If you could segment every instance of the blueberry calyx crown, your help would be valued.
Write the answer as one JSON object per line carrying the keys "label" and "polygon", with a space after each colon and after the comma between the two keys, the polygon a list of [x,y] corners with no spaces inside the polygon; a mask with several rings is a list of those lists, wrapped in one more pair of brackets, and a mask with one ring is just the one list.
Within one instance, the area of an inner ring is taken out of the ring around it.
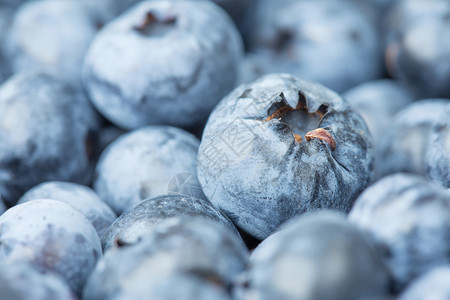
{"label": "blueberry calyx crown", "polygon": [[[176,23],[176,17],[172,15],[168,15],[163,17],[158,15],[152,11],[148,11],[143,20],[140,24],[133,27],[134,30],[143,35],[148,36],[154,34],[158,35],[158,31],[166,31],[169,29],[164,27],[172,26]],[[164,28],[167,29],[163,30]]]}
{"label": "blueberry calyx crown", "polygon": [[[295,108],[288,103],[283,92],[282,91],[279,95],[280,100],[272,104],[268,111],[268,116],[262,122],[268,122],[274,119],[281,121],[284,116],[291,112],[296,111],[303,111],[307,113],[309,117],[314,117],[318,118],[319,124],[328,111],[328,106],[322,105],[315,111],[311,113],[308,109],[306,102],[306,97],[298,90],[298,100],[297,104]],[[335,141],[331,134],[324,128],[317,128],[307,132],[305,135],[305,139],[309,141],[315,138],[319,139],[327,143],[330,147],[333,152],[336,147]],[[293,133],[294,138],[297,143],[301,143],[302,139],[301,135]]]}

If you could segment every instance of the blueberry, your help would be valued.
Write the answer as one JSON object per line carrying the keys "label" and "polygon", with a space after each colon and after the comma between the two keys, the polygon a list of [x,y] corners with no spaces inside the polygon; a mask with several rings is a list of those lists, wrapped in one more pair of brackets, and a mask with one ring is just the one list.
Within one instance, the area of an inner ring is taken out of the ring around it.
{"label": "blueberry", "polygon": [[438,184],[439,184],[450,189],[450,124],[449,120],[450,112],[450,105],[447,105],[447,109],[440,113],[440,116],[431,132],[429,140],[429,145],[426,150],[424,160],[426,177]]}
{"label": "blueberry", "polygon": [[55,299],[64,300],[74,300],[76,299],[67,285],[63,280],[54,274],[50,273],[41,273],[35,270],[31,265],[24,263],[14,263],[16,264],[2,265],[0,263],[0,299],[29,300],[51,300]]}
{"label": "blueberry", "polygon": [[6,203],[10,206],[16,203],[19,198],[25,191],[39,183],[51,180],[72,181],[82,183],[87,183],[91,180],[92,162],[95,145],[95,137],[98,126],[98,117],[93,109],[82,95],[52,76],[35,72],[28,72],[15,75],[0,87],[0,193]]}
{"label": "blueberry", "polygon": [[99,237],[101,237],[106,229],[112,224],[116,218],[116,216],[112,209],[105,204],[93,190],[85,186],[74,183],[54,181],[41,183],[29,190],[19,199],[18,204],[24,203],[30,201],[47,198],[64,202],[83,214],[91,223],[98,233]]}
{"label": "blueberry", "polygon": [[246,276],[246,287],[236,289],[236,299],[333,299],[338,300],[367,299],[388,294],[389,276],[373,243],[347,221],[343,215],[328,211],[294,218],[265,240],[255,249],[250,258],[250,265]]}
{"label": "blueberry", "polygon": [[450,234],[450,193],[445,189],[429,182],[416,175],[400,173],[385,177],[366,189],[358,198],[349,216],[350,221],[369,233],[384,250],[383,257],[394,276],[396,289],[400,290],[413,279],[436,266],[450,262],[450,242],[448,238]]}
{"label": "blueberry", "polygon": [[395,1],[385,17],[384,24],[384,34],[385,42],[389,43],[394,40],[401,38],[402,32],[407,29],[413,27],[415,23],[420,23],[425,20],[434,18],[441,19],[445,18],[449,8],[447,1],[437,0],[424,1],[412,0],[401,0],[399,1]]}
{"label": "blueberry", "polygon": [[[211,202],[225,212],[237,226],[258,239],[263,239],[269,235],[283,222],[296,214],[328,207],[348,212],[354,200],[370,181],[373,157],[371,139],[370,135],[362,119],[335,93],[319,84],[301,80],[286,74],[273,74],[264,77],[248,85],[242,85],[224,98],[211,114],[203,134],[198,157],[198,177],[205,194]],[[301,139],[304,134],[306,140]]]}
{"label": "blueberry", "polygon": [[133,205],[147,198],[166,194],[169,182],[178,174],[183,173],[196,174],[196,159],[199,142],[194,136],[180,129],[167,126],[148,126],[128,133],[113,142],[102,154],[98,163],[96,173],[97,178],[94,183],[94,188],[101,198],[119,215]]}
{"label": "blueberry", "polygon": [[75,85],[81,86],[81,66],[86,52],[91,42],[98,30],[98,26],[106,21],[98,11],[89,5],[80,1],[42,0],[29,2],[20,7],[14,17],[6,47],[7,56],[11,63],[14,71],[18,72],[33,69],[37,69],[51,72]]}
{"label": "blueberry", "polygon": [[101,253],[101,245],[96,231],[83,215],[66,204],[56,200],[42,199],[14,206],[0,216],[0,262],[8,264],[16,262],[31,262],[40,272],[54,272],[63,277],[75,293],[80,294],[87,277],[93,269]]}
{"label": "blueberry", "polygon": [[130,129],[152,124],[163,124],[186,127],[202,125],[215,105],[235,84],[242,48],[240,37],[234,25],[227,15],[214,4],[204,1],[143,1],[104,27],[92,43],[85,60],[83,75],[85,86],[94,104],[102,114],[114,124],[124,128]]}
{"label": "blueberry", "polygon": [[323,1],[306,0],[302,1],[263,1],[260,9],[256,10],[248,37],[248,45],[249,51],[261,55],[266,63],[260,65],[264,73],[277,72],[286,72],[310,80],[319,82],[332,89],[341,92],[357,84],[379,77],[381,73],[381,48],[376,28],[360,10],[358,6],[349,1]]}
{"label": "blueberry", "polygon": [[230,290],[235,279],[244,269],[248,258],[247,250],[238,237],[220,224],[213,221],[197,217],[189,218],[171,218],[159,224],[137,244],[108,250],[105,255],[98,263],[94,271],[90,276],[83,294],[83,299],[191,299],[228,299],[227,294]]}
{"label": "blueberry", "polygon": [[414,98],[410,91],[402,85],[395,81],[390,79],[382,79],[363,83],[343,93],[342,96],[358,113],[360,113],[372,134],[375,148],[376,148],[382,136],[388,131],[394,120],[394,115],[401,110],[413,102]]}
{"label": "blueberry", "polygon": [[397,300],[420,300],[424,299],[443,300],[450,299],[450,265],[445,265],[432,270],[431,270],[412,282],[402,293]]}
{"label": "blueberry", "polygon": [[399,1],[391,14],[387,29],[387,37],[386,60],[388,70],[392,76],[407,84],[421,98],[434,98],[439,97],[450,98],[450,87],[448,83],[450,79],[450,45],[447,38],[450,25],[450,3],[446,0],[423,1],[419,0]]}
{"label": "blueberry", "polygon": [[156,224],[160,223],[168,218],[184,216],[200,216],[221,223],[238,236],[240,235],[230,220],[220,212],[207,200],[200,199],[186,196],[174,195],[166,195],[153,198],[147,199],[137,204],[121,215],[108,229],[102,238],[102,246],[107,249],[114,245],[128,244],[133,244],[137,242],[148,233],[152,231]]}
{"label": "blueberry", "polygon": [[[407,172],[425,176],[426,172],[425,159],[427,149],[434,147],[430,142],[431,131],[435,127],[441,113],[445,124],[449,124],[450,120],[447,113],[450,106],[450,99],[425,99],[408,106],[394,116],[394,121],[384,134],[377,147],[375,171],[377,178],[397,172]],[[442,151],[444,149],[433,149],[432,152]]]}

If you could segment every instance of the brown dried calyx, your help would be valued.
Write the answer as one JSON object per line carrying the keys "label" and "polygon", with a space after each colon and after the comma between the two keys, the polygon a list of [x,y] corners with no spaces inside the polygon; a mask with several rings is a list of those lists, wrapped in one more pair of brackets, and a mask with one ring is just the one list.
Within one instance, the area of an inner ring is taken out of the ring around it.
{"label": "brown dried calyx", "polygon": [[173,25],[177,22],[175,16],[170,15],[163,18],[159,17],[149,10],[145,16],[144,20],[138,25],[133,27],[133,29],[144,35],[151,35],[153,30],[152,31],[153,27],[152,25],[163,25],[161,26]]}
{"label": "brown dried calyx", "polygon": [[[328,106],[322,105],[313,113],[308,112],[305,96],[299,93],[299,100],[295,108],[288,105],[282,92],[281,96],[282,101],[274,104],[271,108],[273,112],[263,121],[266,122],[276,119],[281,121],[284,116],[293,111],[303,111],[307,113],[310,117],[318,117],[319,123],[327,112]],[[305,139],[309,141],[315,138],[322,140],[329,144],[332,151],[334,151],[336,147],[335,141],[330,133],[326,129],[322,128],[318,128],[305,133]],[[302,137],[298,134],[293,134],[294,138],[297,143],[302,143]]]}
{"label": "brown dried calyx", "polygon": [[326,130],[322,128],[318,128],[306,133],[305,138],[308,142],[309,141],[314,138],[317,138],[326,142],[330,145],[331,150],[334,151],[336,147],[336,144],[333,138],[330,133]]}

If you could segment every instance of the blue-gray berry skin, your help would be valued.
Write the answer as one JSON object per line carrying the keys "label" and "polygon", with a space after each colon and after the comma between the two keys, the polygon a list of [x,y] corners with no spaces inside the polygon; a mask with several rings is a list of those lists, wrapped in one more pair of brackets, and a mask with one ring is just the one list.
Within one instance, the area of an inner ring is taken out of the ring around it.
{"label": "blue-gray berry skin", "polygon": [[6,51],[6,56],[9,60],[15,73],[35,69],[51,73],[77,86],[81,86],[81,67],[87,50],[98,29],[106,20],[93,6],[81,1],[40,0],[28,2],[19,8],[14,17],[5,47]]}
{"label": "blue-gray berry skin", "polygon": [[[94,271],[90,276],[83,294],[84,300],[100,299],[215,299],[215,295],[221,299],[228,299],[227,294],[235,279],[245,268],[248,257],[248,251],[239,238],[222,225],[211,220],[196,217],[192,218],[171,218],[159,224],[136,245],[110,248],[98,263]],[[184,291],[185,296],[180,297]]]}
{"label": "blue-gray berry skin", "polygon": [[368,1],[350,0],[355,4],[360,6],[363,12],[367,14],[369,18],[371,18],[379,31],[382,31],[384,22],[386,15],[398,1],[384,0],[368,0]]}
{"label": "blue-gray berry skin", "polygon": [[189,133],[177,128],[166,126],[148,126],[123,135],[107,147],[100,157],[96,171],[96,179],[94,183],[94,188],[100,197],[119,215],[135,204],[146,198],[167,194],[169,182],[177,175],[181,173],[187,173],[196,174],[197,160],[197,155],[199,140]]}
{"label": "blue-gray berry skin", "polygon": [[236,299],[305,299],[327,299],[344,300],[371,299],[388,294],[390,277],[373,243],[365,237],[362,233],[346,220],[345,216],[335,212],[325,211],[295,218],[291,220],[259,245],[251,255],[249,269],[244,277],[245,286],[236,289]]}
{"label": "blue-gray berry skin", "polygon": [[0,84],[8,78],[11,74],[10,66],[7,62],[7,60],[4,56],[4,45],[11,21],[13,13],[13,10],[7,7],[0,4]]}
{"label": "blue-gray berry skin", "polygon": [[0,0],[0,6],[2,6],[2,5],[9,8],[16,8],[23,4],[24,3],[28,1],[29,0]]}
{"label": "blue-gray berry skin", "polygon": [[18,74],[12,77],[0,87],[0,193],[5,202],[10,206],[16,203],[22,194],[32,187],[44,181],[57,180],[84,183],[90,182],[92,175],[95,144],[95,137],[98,127],[98,116],[83,95],[52,76],[37,72],[27,72]]}
{"label": "blue-gray berry skin", "polygon": [[[386,175],[398,172],[405,172],[417,174],[422,176],[426,176],[426,167],[425,160],[427,149],[433,147],[430,142],[431,138],[431,133],[441,117],[445,120],[445,124],[449,124],[448,111],[450,104],[450,99],[424,99],[408,106],[394,116],[394,120],[390,127],[384,134],[377,147],[375,170],[376,178],[380,178]],[[432,149],[431,151],[441,151]]]}
{"label": "blue-gray berry skin", "polygon": [[443,111],[438,113],[440,116],[431,132],[429,139],[429,144],[425,153],[425,173],[426,177],[436,183],[448,188],[450,188],[450,123],[449,119],[450,113],[450,105],[447,105],[447,108]]}
{"label": "blue-gray berry skin", "polygon": [[207,1],[143,1],[132,8],[104,27],[92,43],[85,59],[83,70],[84,85],[93,103],[104,116],[114,124],[127,129],[131,129],[153,124],[164,124],[185,127],[195,126],[203,124],[212,109],[222,97],[232,89],[236,81],[238,67],[242,53],[242,41],[231,19],[216,5]]}
{"label": "blue-gray berry skin", "polygon": [[421,300],[425,299],[442,300],[446,300],[450,299],[450,265],[443,265],[432,270],[426,273],[415,280],[402,292],[398,299],[399,300]]}
{"label": "blue-gray berry skin", "polygon": [[4,213],[6,210],[7,209],[6,206],[3,201],[1,197],[1,193],[0,196],[0,215]]}
{"label": "blue-gray berry skin", "polygon": [[221,223],[238,236],[240,235],[230,220],[219,211],[207,200],[200,199],[187,196],[175,195],[166,195],[153,198],[147,199],[137,204],[120,216],[108,229],[102,237],[102,244],[105,250],[117,244],[133,244],[138,242],[143,236],[152,231],[156,224],[160,223],[168,218],[186,216],[200,216]]}
{"label": "blue-gray berry skin", "polygon": [[69,182],[51,181],[42,183],[29,190],[19,199],[18,204],[19,204],[38,199],[52,199],[64,202],[83,214],[91,223],[101,238],[104,232],[114,221],[117,217],[110,207],[102,201],[99,197],[93,190],[86,186]]}
{"label": "blue-gray berry skin", "polygon": [[449,239],[450,233],[450,193],[442,187],[435,185],[416,175],[400,173],[385,177],[366,189],[358,198],[349,215],[350,221],[373,236],[381,247],[385,249],[383,253],[383,258],[394,276],[396,289],[401,289],[413,279],[427,271],[442,264],[450,263],[450,243]]}
{"label": "blue-gray berry skin", "polygon": [[51,273],[40,273],[29,264],[25,263],[15,263],[7,265],[0,264],[0,299],[11,300],[76,300],[76,298],[71,291],[67,284],[59,277],[55,274]]}
{"label": "blue-gray berry skin", "polygon": [[[245,17],[250,5],[254,0],[210,0],[213,2],[222,7],[232,18],[237,25],[241,23]],[[125,10],[129,8],[133,5],[140,2],[140,0],[97,0],[96,4],[102,7],[107,10],[112,12],[116,14],[121,13]],[[170,0],[173,1],[179,1],[177,0]],[[91,0],[85,0],[89,2]]]}
{"label": "blue-gray berry skin", "polygon": [[68,205],[60,201],[47,199],[41,199],[14,206],[0,216],[0,262],[8,264],[16,262],[29,262],[42,272],[54,272],[60,275],[69,285],[76,294],[80,295],[88,275],[90,274],[102,252],[100,241],[95,229],[83,215]]}
{"label": "blue-gray berry skin", "polygon": [[[112,298],[116,300],[143,299],[155,299],[174,300],[178,299],[193,300],[232,300],[231,296],[227,293],[227,289],[218,285],[216,278],[206,279],[201,278],[202,275],[198,276],[193,276],[179,272],[175,272],[171,273],[158,268],[159,262],[152,261],[145,267],[162,272],[158,274],[153,273],[145,279],[148,281],[143,280],[137,275],[130,278],[135,281],[131,287],[127,286],[117,296]],[[89,297],[86,299],[98,299]]]}
{"label": "blue-gray berry skin", "polygon": [[391,41],[400,39],[403,31],[413,27],[415,23],[420,23],[435,18],[439,20],[445,19],[446,14],[448,13],[449,3],[444,0],[432,0],[428,1],[412,0],[402,0],[398,1],[395,1],[385,18],[384,23],[384,39],[387,44]]}
{"label": "blue-gray berry skin", "polygon": [[11,74],[11,72],[8,65],[7,65],[0,48],[0,84],[8,78]]}
{"label": "blue-gray berry skin", "polygon": [[363,83],[343,93],[342,96],[363,118],[372,135],[375,148],[383,135],[388,131],[394,120],[394,115],[401,110],[410,104],[415,100],[413,96],[406,87],[391,79],[381,79]]}
{"label": "blue-gray berry skin", "polygon": [[7,64],[6,65],[6,60],[5,60],[1,51],[0,49],[0,84],[4,81],[9,77],[11,73]]}
{"label": "blue-gray berry skin", "polygon": [[360,10],[358,6],[349,1],[321,1],[308,0],[304,1],[266,1],[256,10],[254,20],[250,27],[248,38],[248,50],[263,56],[263,62],[260,66],[264,73],[279,72],[291,73],[302,78],[318,82],[338,92],[342,92],[362,82],[378,78],[381,74],[381,49],[376,28]]}
{"label": "blue-gray berry skin", "polygon": [[[293,216],[304,212],[327,208],[348,212],[354,200],[370,181],[373,157],[371,138],[366,126],[361,117],[354,112],[342,98],[322,85],[302,80],[287,74],[272,74],[264,77],[250,84],[241,86],[224,98],[211,114],[204,131],[199,151],[198,177],[205,194],[212,203],[225,212],[237,226],[259,239],[263,239],[271,234],[281,223]],[[307,139],[310,135],[318,132],[327,133],[329,137]]]}
{"label": "blue-gray berry skin", "polygon": [[423,1],[419,0],[399,1],[387,20],[387,39],[386,58],[387,68],[391,75],[408,85],[420,98],[450,98],[450,87],[448,83],[450,79],[450,44],[447,37],[450,26],[450,3],[446,0]]}

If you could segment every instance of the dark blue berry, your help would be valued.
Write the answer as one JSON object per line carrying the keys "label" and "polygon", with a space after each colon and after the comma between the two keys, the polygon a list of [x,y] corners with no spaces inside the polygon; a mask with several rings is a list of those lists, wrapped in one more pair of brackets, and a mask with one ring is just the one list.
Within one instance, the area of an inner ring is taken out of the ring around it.
{"label": "dark blue berry", "polygon": [[206,120],[211,110],[226,93],[233,88],[236,81],[238,65],[242,54],[242,41],[231,19],[216,5],[207,1],[143,1],[104,27],[92,43],[85,59],[83,77],[85,86],[94,104],[105,117],[118,126],[130,129],[152,124],[163,124],[187,127],[202,125]]}
{"label": "dark blue berry", "polygon": [[264,77],[250,84],[241,86],[224,98],[211,114],[204,131],[199,151],[198,177],[205,194],[211,202],[225,212],[237,226],[259,239],[263,239],[272,233],[281,223],[298,214],[323,208],[331,208],[348,212],[354,200],[370,181],[373,156],[371,138],[364,122],[337,94],[321,85],[307,81],[285,74],[273,74]]}
{"label": "dark blue berry", "polygon": [[52,199],[64,202],[83,214],[92,224],[101,238],[104,232],[112,223],[116,219],[116,215],[109,206],[105,204],[93,190],[88,187],[74,183],[68,182],[51,181],[42,183],[29,190],[22,196],[18,202],[19,204],[38,199]]}
{"label": "dark blue berry", "polygon": [[240,239],[225,227],[211,220],[192,218],[174,218],[166,220],[156,226],[138,243],[134,245],[110,248],[99,262],[88,280],[83,296],[84,300],[99,299],[184,299],[189,300],[230,299],[230,293],[235,279],[245,268],[248,257],[248,252]]}
{"label": "dark blue berry", "polygon": [[99,238],[94,228],[83,215],[68,205],[60,201],[46,199],[32,201],[14,206],[0,216],[0,263],[28,262],[35,266],[40,272],[54,272],[63,277],[75,293],[80,294],[88,275],[90,274],[102,252]]}
{"label": "dark blue berry", "polygon": [[133,244],[137,242],[148,233],[152,231],[155,225],[169,218],[187,216],[198,216],[210,219],[223,224],[238,236],[240,235],[230,220],[219,211],[207,200],[200,199],[187,196],[175,195],[166,195],[153,198],[147,199],[139,203],[121,215],[108,229],[105,233],[102,239],[102,244],[105,249],[115,245],[126,244]]}
{"label": "dark blue berry", "polygon": [[237,299],[259,299],[263,300],[278,299],[303,299],[307,300],[324,299],[346,300],[371,299],[388,294],[389,282],[389,275],[373,243],[346,220],[345,216],[332,212],[323,212],[295,218],[291,220],[279,230],[265,240],[255,249],[250,258],[250,265],[244,282],[246,287],[236,289]]}
{"label": "dark blue berry", "polygon": [[[167,194],[169,184],[177,175],[186,173],[194,175],[196,182],[197,153],[199,142],[196,137],[180,129],[167,126],[148,126],[123,135],[108,146],[101,156],[97,165],[94,188],[100,197],[119,215],[142,200],[151,197]],[[200,191],[199,183],[195,183]]]}
{"label": "dark blue berry", "polygon": [[450,193],[442,187],[435,185],[416,175],[400,173],[388,176],[378,181],[364,191],[358,198],[348,217],[353,223],[373,236],[383,250],[383,257],[395,279],[395,286],[399,291],[412,280],[427,271],[442,264],[450,263],[450,239]]}
{"label": "dark blue berry", "polygon": [[0,87],[0,193],[5,202],[9,205],[15,204],[21,195],[30,188],[42,182],[51,180],[72,181],[80,183],[89,183],[92,177],[94,154],[96,141],[95,137],[99,126],[98,116],[83,95],[61,81],[47,74],[35,72],[28,72],[15,75]]}

